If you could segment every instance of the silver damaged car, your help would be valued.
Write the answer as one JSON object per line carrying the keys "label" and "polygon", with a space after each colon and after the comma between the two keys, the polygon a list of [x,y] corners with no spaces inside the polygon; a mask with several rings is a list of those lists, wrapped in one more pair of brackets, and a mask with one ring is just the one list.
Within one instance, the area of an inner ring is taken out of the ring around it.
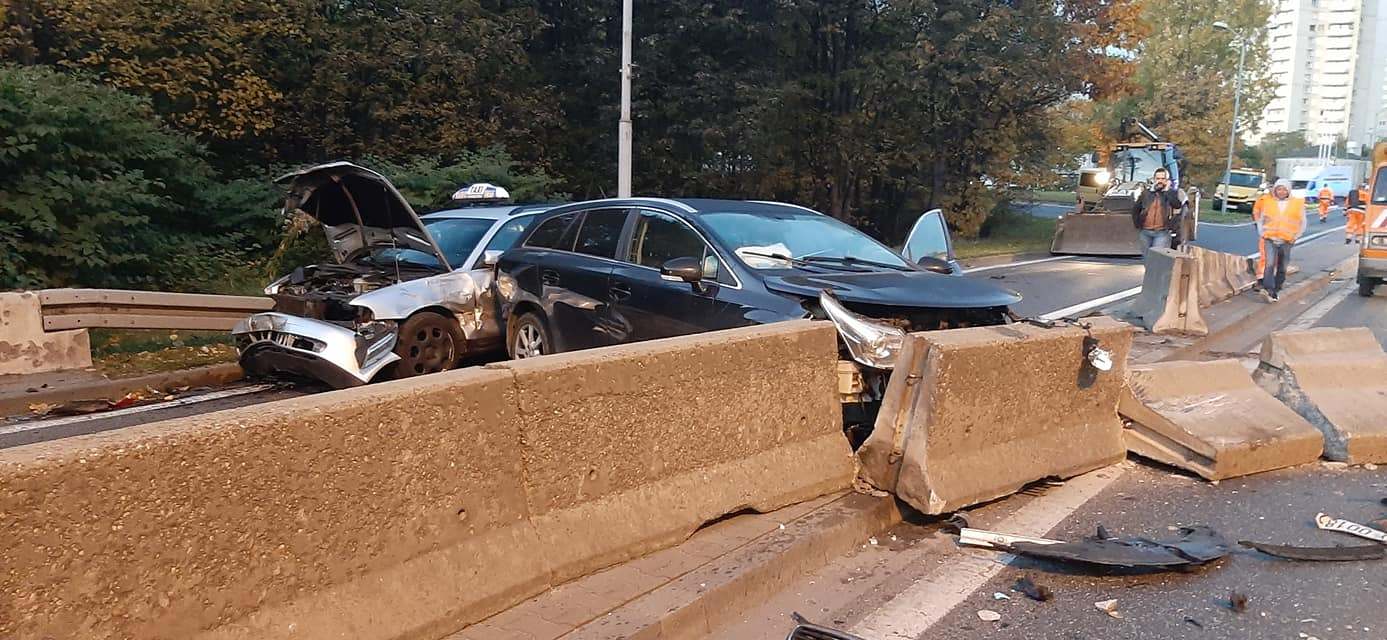
{"label": "silver damaged car", "polygon": [[458,190],[454,199],[471,205],[419,217],[395,187],[382,174],[342,161],[299,170],[276,181],[288,185],[285,214],[312,216],[324,229],[334,262],[301,267],[268,285],[264,292],[275,300],[274,311],[249,316],[234,328],[242,366],[251,377],[291,377],[316,379],[337,388],[361,385],[379,377],[406,377],[452,369],[465,359],[505,355],[491,292],[496,258],[512,246],[536,215],[550,207],[542,205],[495,204],[509,198],[502,188],[481,184]]}

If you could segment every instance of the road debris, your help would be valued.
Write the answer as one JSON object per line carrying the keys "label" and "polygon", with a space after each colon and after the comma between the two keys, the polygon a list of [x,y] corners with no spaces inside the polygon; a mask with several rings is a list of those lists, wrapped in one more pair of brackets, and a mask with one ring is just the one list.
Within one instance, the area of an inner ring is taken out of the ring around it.
{"label": "road debris", "polygon": [[1045,586],[1037,584],[1028,576],[1019,577],[1012,589],[1022,593],[1032,600],[1043,602],[1052,600],[1054,596],[1052,590]]}
{"label": "road debris", "polygon": [[864,640],[860,637],[835,629],[811,623],[798,612],[792,612],[791,619],[795,622],[796,626],[787,637],[786,640]]}
{"label": "road debris", "polygon": [[1387,557],[1387,547],[1378,544],[1344,547],[1306,547],[1272,544],[1249,541],[1240,541],[1239,545],[1254,549],[1268,555],[1289,560],[1330,562],[1347,561],[1376,560]]}
{"label": "road debris", "polygon": [[1123,619],[1122,615],[1117,609],[1118,599],[1111,599],[1093,603],[1095,608],[1113,618],[1119,619]]}
{"label": "road debris", "polygon": [[1315,519],[1317,527],[1323,530],[1329,530],[1341,532],[1380,542],[1387,543],[1387,533],[1347,520],[1333,518],[1320,512]]}
{"label": "road debris", "polygon": [[1011,598],[1010,596],[1004,593],[1000,592],[994,592],[993,596],[994,600],[999,600],[997,601],[1006,600],[1010,600]]}
{"label": "road debris", "polygon": [[1228,605],[1229,609],[1236,613],[1241,613],[1245,612],[1247,608],[1248,598],[1245,594],[1235,591],[1230,592]]}
{"label": "road debris", "polygon": [[1008,534],[985,530],[968,528],[965,521],[964,526],[959,529],[959,544],[987,548],[1006,549],[1017,543],[1028,543],[1038,545],[1049,545],[1064,544],[1063,541],[1033,537]]}
{"label": "road debris", "polygon": [[1226,556],[1231,550],[1229,543],[1217,532],[1205,525],[1178,528],[1178,537],[1166,540],[1154,540],[1142,537],[1114,538],[1100,527],[1097,535],[1078,542],[1030,541],[1016,541],[1002,547],[1010,552],[1030,557],[1111,567],[1148,568],[1173,568],[1204,564]]}
{"label": "road debris", "polygon": [[995,622],[1001,620],[1001,615],[995,611],[984,609],[976,612],[977,617],[981,620],[987,622]]}
{"label": "road debris", "polygon": [[1203,630],[1204,626],[1201,622],[1194,618],[1189,616],[1185,616],[1183,620],[1186,623],[1194,626]]}

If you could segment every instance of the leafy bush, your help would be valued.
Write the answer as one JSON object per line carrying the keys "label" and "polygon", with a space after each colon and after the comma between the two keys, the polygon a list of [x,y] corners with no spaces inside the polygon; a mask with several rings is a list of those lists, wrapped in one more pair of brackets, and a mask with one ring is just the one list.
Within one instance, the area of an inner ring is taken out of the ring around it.
{"label": "leafy bush", "polygon": [[193,140],[164,128],[152,114],[148,102],[89,81],[44,68],[4,66],[0,68],[0,252],[0,288],[29,288],[79,285],[168,289],[192,288],[217,282],[229,266],[242,262],[258,250],[255,239],[274,227],[274,211],[265,207],[265,192],[247,184],[217,185],[201,149]]}

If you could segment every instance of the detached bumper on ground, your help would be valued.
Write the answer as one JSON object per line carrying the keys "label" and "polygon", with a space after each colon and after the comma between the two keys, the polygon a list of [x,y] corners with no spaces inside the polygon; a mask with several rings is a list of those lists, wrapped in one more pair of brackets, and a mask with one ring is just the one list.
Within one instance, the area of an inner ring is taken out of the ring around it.
{"label": "detached bumper on ground", "polygon": [[291,376],[317,379],[339,389],[366,384],[385,367],[399,359],[393,350],[397,337],[394,323],[375,322],[364,324],[354,329],[327,322],[273,312],[254,314],[238,323],[231,333],[237,338],[241,367],[251,376]]}

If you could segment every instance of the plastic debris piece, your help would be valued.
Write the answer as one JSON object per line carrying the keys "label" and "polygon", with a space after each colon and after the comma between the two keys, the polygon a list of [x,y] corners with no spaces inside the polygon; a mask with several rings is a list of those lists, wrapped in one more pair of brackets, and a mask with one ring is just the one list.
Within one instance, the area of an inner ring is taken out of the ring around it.
{"label": "plastic debris piece", "polygon": [[1203,629],[1204,625],[1196,619],[1188,616],[1185,616],[1183,620],[1184,622],[1192,625],[1198,628]]}
{"label": "plastic debris piece", "polygon": [[1236,613],[1241,613],[1245,612],[1247,608],[1248,598],[1245,594],[1240,593],[1236,591],[1231,591],[1229,598],[1229,609]]}
{"label": "plastic debris piece", "polygon": [[981,620],[987,622],[995,622],[1001,620],[1001,615],[995,611],[983,609],[976,612],[977,617]]}
{"label": "plastic debris piece", "polygon": [[1095,608],[1113,618],[1122,619],[1123,617],[1117,609],[1118,600],[1114,599],[1109,600],[1099,601],[1094,603]]}
{"label": "plastic debris piece", "polygon": [[1279,545],[1249,541],[1239,541],[1240,546],[1251,548],[1271,556],[1290,560],[1332,562],[1345,561],[1377,560],[1387,557],[1387,547],[1378,544],[1342,547],[1302,547],[1286,545]]}
{"label": "plastic debris piece", "polygon": [[1357,523],[1342,519],[1336,519],[1319,512],[1315,519],[1317,527],[1323,530],[1329,530],[1342,532],[1379,542],[1387,543],[1387,533]]}
{"label": "plastic debris piece", "polygon": [[831,628],[815,624],[810,622],[797,612],[792,612],[791,617],[796,625],[785,640],[863,640],[861,637]]}
{"label": "plastic debris piece", "polygon": [[1124,538],[1088,538],[1079,542],[1065,542],[1057,544],[1037,544],[1026,542],[1015,542],[1005,549],[1016,554],[1058,561],[1077,562],[1102,566],[1114,566],[1134,568],[1172,568],[1206,563],[1226,556],[1231,550],[1229,543],[1213,529],[1205,526],[1193,526],[1179,528],[1177,539],[1155,540],[1140,537]]}
{"label": "plastic debris piece", "polygon": [[1023,542],[1038,545],[1048,545],[1063,544],[1063,541],[1025,536],[1014,535],[978,529],[972,529],[965,526],[959,529],[959,544],[963,545],[1005,549],[1015,544]]}
{"label": "plastic debris piece", "polygon": [[993,596],[994,600],[999,600],[997,601],[1006,600],[1010,600],[1011,598],[1010,596],[1004,593],[998,592],[994,592]]}
{"label": "plastic debris piece", "polygon": [[1032,600],[1043,602],[1052,600],[1054,596],[1052,590],[1045,586],[1037,584],[1028,576],[1021,576],[1016,582],[1012,589],[1022,593]]}

